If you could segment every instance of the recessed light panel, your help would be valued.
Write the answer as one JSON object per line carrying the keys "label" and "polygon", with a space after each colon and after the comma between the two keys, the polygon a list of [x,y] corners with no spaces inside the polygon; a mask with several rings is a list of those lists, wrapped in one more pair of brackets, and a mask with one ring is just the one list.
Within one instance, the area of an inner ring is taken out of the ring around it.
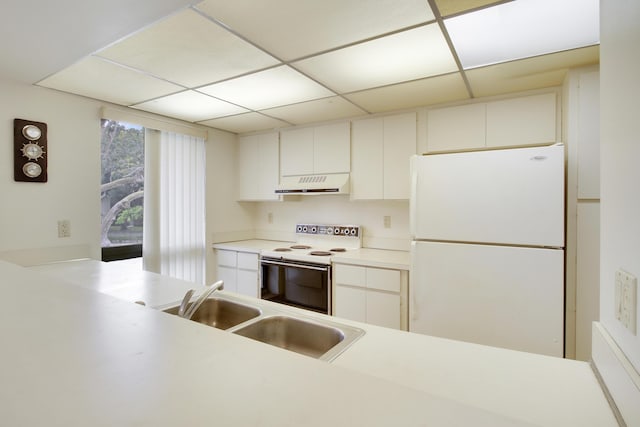
{"label": "recessed light panel", "polygon": [[316,99],[333,95],[335,94],[298,72],[287,66],[281,66],[275,68],[204,87],[197,90],[202,92],[250,109],[257,110]]}
{"label": "recessed light panel", "polygon": [[445,24],[462,64],[467,69],[565,50],[599,44],[599,0],[517,0],[445,20]]}
{"label": "recessed light panel", "polygon": [[200,10],[223,23],[280,58],[286,60],[291,60],[372,37],[434,20],[434,16],[426,0],[318,0],[314,1],[284,0],[257,1],[253,0],[207,0],[195,6]]}
{"label": "recessed light panel", "polygon": [[180,93],[135,105],[134,108],[184,120],[192,122],[200,121],[208,119],[246,112],[247,110],[242,108],[194,91],[189,90]]}
{"label": "recessed light panel", "polygon": [[293,124],[302,124],[321,121],[326,121],[359,116],[365,114],[365,112],[350,102],[338,96],[326,98],[265,110],[265,114],[285,120]]}
{"label": "recessed light panel", "polygon": [[440,29],[435,23],[331,52],[291,64],[341,93],[349,92],[447,73],[458,70],[456,64]]}
{"label": "recessed light panel", "polygon": [[211,127],[224,130],[235,133],[244,133],[248,132],[279,128],[280,127],[288,126],[291,124],[254,112],[248,113],[224,117],[200,122],[200,124]]}

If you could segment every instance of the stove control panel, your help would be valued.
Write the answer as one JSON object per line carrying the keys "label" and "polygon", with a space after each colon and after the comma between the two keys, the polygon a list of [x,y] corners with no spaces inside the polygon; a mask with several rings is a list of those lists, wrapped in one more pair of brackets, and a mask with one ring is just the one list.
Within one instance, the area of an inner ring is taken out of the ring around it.
{"label": "stove control panel", "polygon": [[350,225],[329,225],[307,224],[296,224],[296,233],[299,234],[322,235],[329,236],[360,237],[361,230],[360,226]]}

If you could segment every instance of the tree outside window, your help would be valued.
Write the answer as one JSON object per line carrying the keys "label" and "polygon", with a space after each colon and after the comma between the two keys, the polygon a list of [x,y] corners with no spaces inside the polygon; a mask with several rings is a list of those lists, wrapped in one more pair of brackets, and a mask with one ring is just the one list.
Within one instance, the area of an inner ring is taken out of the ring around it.
{"label": "tree outside window", "polygon": [[102,219],[101,234],[102,247],[107,248],[115,246],[142,245],[143,231],[144,159],[144,127],[110,120],[102,120],[101,153],[102,172],[101,187],[101,215]]}

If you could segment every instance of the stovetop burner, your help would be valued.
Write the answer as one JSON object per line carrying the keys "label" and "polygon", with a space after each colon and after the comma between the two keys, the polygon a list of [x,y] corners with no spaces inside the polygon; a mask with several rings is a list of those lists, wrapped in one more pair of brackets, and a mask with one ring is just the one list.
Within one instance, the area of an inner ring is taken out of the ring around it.
{"label": "stovetop burner", "polygon": [[340,248],[334,248],[328,250],[331,252],[346,252],[346,248],[338,247]]}
{"label": "stovetop burner", "polygon": [[292,249],[311,249],[311,246],[305,245],[293,245],[289,247]]}
{"label": "stovetop burner", "polygon": [[286,248],[280,247],[282,248],[275,248],[274,251],[277,252],[290,252],[293,250],[290,248]]}
{"label": "stovetop burner", "polygon": [[326,251],[313,251],[309,252],[309,255],[318,256],[331,256],[332,254],[332,252]]}

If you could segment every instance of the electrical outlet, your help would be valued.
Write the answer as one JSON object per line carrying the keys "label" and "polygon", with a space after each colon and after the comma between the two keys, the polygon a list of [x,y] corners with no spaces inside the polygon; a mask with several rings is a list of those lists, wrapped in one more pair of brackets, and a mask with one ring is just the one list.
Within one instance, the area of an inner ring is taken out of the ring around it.
{"label": "electrical outlet", "polygon": [[68,220],[59,220],[58,223],[58,237],[60,238],[71,237],[70,221]]}
{"label": "electrical outlet", "polygon": [[273,213],[269,212],[267,215],[267,220],[268,224],[272,224],[273,222]]}
{"label": "electrical outlet", "polygon": [[631,333],[636,334],[637,310],[637,278],[621,269],[616,271],[615,276],[615,313],[616,319],[622,323]]}
{"label": "electrical outlet", "polygon": [[391,228],[391,216],[384,216],[383,219],[384,228]]}

